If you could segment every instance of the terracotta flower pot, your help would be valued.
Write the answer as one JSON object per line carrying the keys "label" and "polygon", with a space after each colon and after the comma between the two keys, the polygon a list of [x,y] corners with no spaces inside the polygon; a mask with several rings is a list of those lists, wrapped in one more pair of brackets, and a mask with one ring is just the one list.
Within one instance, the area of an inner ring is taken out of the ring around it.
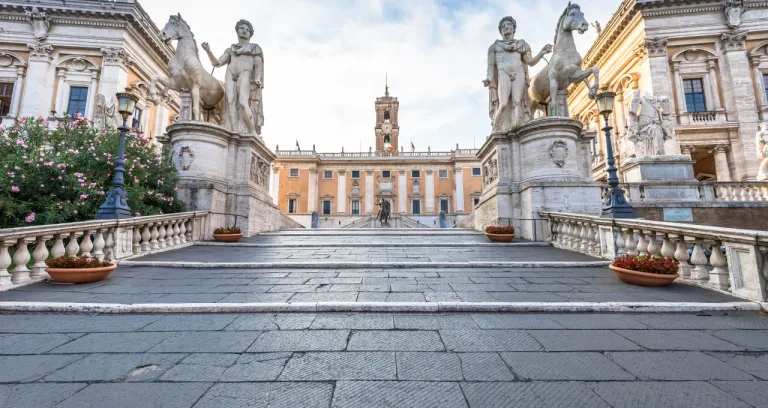
{"label": "terracotta flower pot", "polygon": [[667,286],[673,283],[679,276],[678,274],[657,274],[630,270],[614,266],[615,265],[609,265],[609,267],[620,280],[626,283],[640,286],[659,287]]}
{"label": "terracotta flower pot", "polygon": [[213,237],[215,241],[222,242],[236,242],[240,240],[243,234],[242,233],[238,233],[236,234],[213,234]]}
{"label": "terracotta flower pot", "polygon": [[495,242],[512,242],[513,240],[516,236],[515,234],[499,234],[487,233],[486,231],[485,235],[489,238],[490,241]]}
{"label": "terracotta flower pot", "polygon": [[118,266],[115,264],[106,267],[86,268],[53,268],[47,267],[46,271],[56,282],[65,283],[83,283],[99,281],[104,279]]}

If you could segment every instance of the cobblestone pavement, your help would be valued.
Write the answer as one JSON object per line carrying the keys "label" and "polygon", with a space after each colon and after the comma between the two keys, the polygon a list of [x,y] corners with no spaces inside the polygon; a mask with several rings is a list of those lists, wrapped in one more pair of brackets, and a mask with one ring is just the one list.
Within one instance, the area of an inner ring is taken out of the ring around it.
{"label": "cobblestone pavement", "polygon": [[0,407],[165,407],[441,407],[766,407],[768,396],[768,318],[750,314],[707,316],[682,315],[494,314],[307,314],[125,315],[16,315],[0,315]]}
{"label": "cobblestone pavement", "polygon": [[633,302],[732,302],[741,300],[702,288],[679,284],[664,288],[650,288],[627,285],[619,281],[607,267],[582,268],[446,269],[442,268],[412,269],[282,269],[249,270],[245,269],[188,269],[120,266],[103,282],[73,285],[40,283],[0,293],[0,301],[112,303],[173,303],[328,302],[332,301],[367,302],[606,302],[614,301]]}

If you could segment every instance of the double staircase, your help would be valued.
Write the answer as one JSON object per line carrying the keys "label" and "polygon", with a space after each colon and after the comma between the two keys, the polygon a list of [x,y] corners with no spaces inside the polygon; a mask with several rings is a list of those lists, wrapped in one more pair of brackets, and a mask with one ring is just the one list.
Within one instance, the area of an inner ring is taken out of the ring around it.
{"label": "double staircase", "polygon": [[389,222],[389,226],[382,226],[375,214],[369,214],[363,218],[341,227],[344,228],[410,228],[430,228],[430,227],[404,215],[400,214],[391,214]]}

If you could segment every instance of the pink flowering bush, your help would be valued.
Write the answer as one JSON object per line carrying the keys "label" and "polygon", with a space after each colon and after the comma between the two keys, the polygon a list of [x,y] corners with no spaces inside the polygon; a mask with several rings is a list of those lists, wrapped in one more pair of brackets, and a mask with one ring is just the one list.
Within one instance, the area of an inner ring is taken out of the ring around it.
{"label": "pink flowering bush", "polygon": [[[12,127],[0,129],[0,228],[92,220],[105,198],[105,194],[112,186],[119,141],[119,131],[111,129],[96,129],[85,119],[81,117],[50,129],[42,119],[25,118]],[[169,155],[159,156],[145,135],[129,132],[126,137],[124,182],[129,204],[132,210],[143,215],[151,215],[183,211],[183,203],[176,199],[178,173]]]}

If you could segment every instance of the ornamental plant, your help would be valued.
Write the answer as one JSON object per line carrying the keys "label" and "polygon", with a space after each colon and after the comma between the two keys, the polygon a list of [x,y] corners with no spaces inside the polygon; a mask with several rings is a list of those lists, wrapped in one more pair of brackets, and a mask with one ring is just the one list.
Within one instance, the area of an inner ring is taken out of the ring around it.
{"label": "ornamental plant", "polygon": [[506,235],[515,233],[514,227],[510,226],[490,226],[486,227],[485,232],[491,234],[506,234]]}
{"label": "ornamental plant", "polygon": [[238,227],[228,227],[224,226],[226,227],[220,227],[214,230],[214,234],[240,234],[241,232],[240,228]]}
{"label": "ornamental plant", "polygon": [[[93,219],[107,192],[112,187],[119,142],[119,131],[112,129],[97,129],[81,115],[72,120],[65,120],[55,128],[42,118],[21,118],[18,123],[8,128],[0,127],[0,228],[83,221]],[[124,177],[128,203],[137,216],[170,213],[183,211],[183,203],[176,199],[178,172],[171,160],[171,154],[160,155],[145,135],[132,131],[126,133]]]}
{"label": "ornamental plant", "polygon": [[113,265],[110,261],[104,260],[97,259],[99,258],[82,255],[77,257],[63,256],[53,258],[46,260],[46,265],[51,268],[90,268],[107,267]]}
{"label": "ornamental plant", "polygon": [[615,259],[612,265],[621,268],[636,271],[657,274],[677,274],[679,266],[679,261],[669,257],[644,256],[644,255],[635,256],[631,255],[625,255]]}

